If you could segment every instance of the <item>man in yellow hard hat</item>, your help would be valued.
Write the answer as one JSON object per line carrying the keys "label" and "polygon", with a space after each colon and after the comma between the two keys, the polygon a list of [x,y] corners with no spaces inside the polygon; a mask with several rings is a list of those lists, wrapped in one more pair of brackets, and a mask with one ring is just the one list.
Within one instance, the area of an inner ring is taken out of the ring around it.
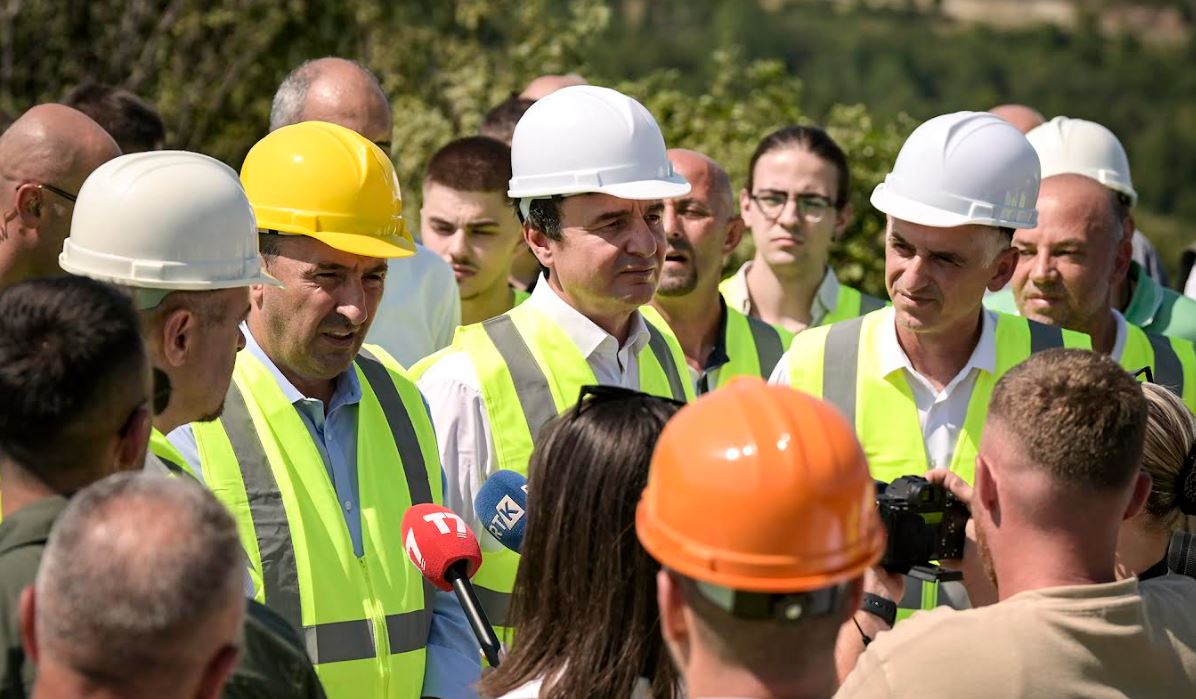
{"label": "man in yellow hard hat", "polygon": [[681,350],[672,337],[644,319],[638,309],[651,300],[659,279],[665,251],[661,200],[685,194],[691,188],[668,161],[663,137],[652,115],[639,102],[614,90],[592,86],[565,87],[536,102],[517,125],[512,146],[512,176],[507,193],[519,209],[524,239],[548,271],[524,303],[486,322],[462,327],[449,347],[421,361],[412,369],[429,403],[446,472],[448,505],[469,522],[481,540],[484,562],[473,583],[492,623],[502,628],[519,558],[486,533],[472,503],[483,482],[498,469],[525,473],[540,426],[575,403],[582,384],[615,385],[682,400],[694,395]]}
{"label": "man in yellow hard hat", "polygon": [[359,134],[326,122],[305,122],[275,130],[248,152],[240,177],[256,214],[265,269],[285,287],[253,285],[244,352],[240,353],[222,417],[216,422],[190,424],[170,436],[202,480],[232,509],[250,559],[255,596],[300,629],[329,697],[450,698],[471,696],[480,671],[476,645],[454,598],[433,592],[402,554],[401,519],[411,504],[442,501],[441,472],[432,425],[420,394],[387,353],[363,344],[382,294],[390,259],[411,255],[414,246],[405,224],[396,175],[386,154]]}
{"label": "man in yellow hard hat", "polygon": [[[391,275],[377,310],[367,339],[390,353],[405,367],[449,344],[461,319],[461,307],[452,270],[434,253],[416,241],[414,254],[404,258]],[[393,121],[391,106],[376,76],[360,63],[339,57],[326,57],[303,62],[283,80],[273,98],[270,122],[270,131],[305,121],[323,121],[339,125],[357,132],[389,153],[392,147]]]}
{"label": "man in yellow hard hat", "polygon": [[[760,378],[740,377],[682,409],[664,428],[654,452],[647,484],[637,510],[636,529],[641,544],[663,567],[656,577],[662,635],[692,697],[747,697],[767,699],[786,697],[831,697],[837,686],[835,654],[841,626],[861,644],[854,617],[865,617],[879,598],[864,595],[864,575],[881,558],[886,538],[874,503],[875,491],[864,454],[850,424],[828,403],[785,387],[768,386]],[[880,599],[876,613],[895,614],[895,606]]]}

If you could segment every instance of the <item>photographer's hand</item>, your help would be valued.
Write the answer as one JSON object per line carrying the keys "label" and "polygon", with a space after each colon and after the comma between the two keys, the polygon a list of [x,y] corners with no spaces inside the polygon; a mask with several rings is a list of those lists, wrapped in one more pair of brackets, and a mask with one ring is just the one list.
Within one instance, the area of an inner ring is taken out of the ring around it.
{"label": "photographer's hand", "polygon": [[[969,518],[965,530],[964,556],[960,559],[940,560],[943,567],[961,571],[964,577],[963,582],[972,608],[995,603],[998,599],[996,587],[992,583],[985,569],[977,542],[974,519]],[[943,486],[972,512],[973,508],[974,489],[956,474],[944,469],[936,469],[925,474],[926,480]]]}

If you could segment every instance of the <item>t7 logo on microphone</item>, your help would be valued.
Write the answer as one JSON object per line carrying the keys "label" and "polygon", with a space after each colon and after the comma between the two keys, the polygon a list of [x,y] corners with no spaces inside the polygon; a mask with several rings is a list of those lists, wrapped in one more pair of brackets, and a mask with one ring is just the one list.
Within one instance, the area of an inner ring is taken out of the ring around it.
{"label": "t7 logo on microphone", "polygon": [[425,522],[433,523],[436,527],[438,532],[443,535],[453,533],[450,527],[450,521],[455,524],[455,533],[458,538],[465,538],[467,530],[465,522],[458,516],[450,512],[434,512],[422,516]]}

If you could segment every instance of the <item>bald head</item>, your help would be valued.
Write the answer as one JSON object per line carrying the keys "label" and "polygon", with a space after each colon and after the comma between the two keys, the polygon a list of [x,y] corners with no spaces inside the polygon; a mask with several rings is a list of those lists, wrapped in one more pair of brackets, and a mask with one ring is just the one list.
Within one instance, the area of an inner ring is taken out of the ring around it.
{"label": "bald head", "polygon": [[700,190],[715,210],[716,217],[723,218],[730,216],[733,209],[734,196],[729,175],[718,163],[704,154],[692,150],[676,148],[668,150],[667,155],[674,167],[692,186],[692,193]]}
{"label": "bald head", "polygon": [[0,136],[0,204],[3,208],[3,227],[4,235],[0,235],[0,288],[27,278],[62,274],[57,264],[57,256],[68,233],[73,209],[72,197],[77,195],[84,181],[98,166],[121,154],[117,144],[107,132],[82,112],[59,104],[42,104],[29,109]]}
{"label": "bald head", "polygon": [[312,120],[331,122],[350,129],[389,150],[392,130],[392,115],[389,102],[376,77],[368,70],[356,62],[336,57],[326,57],[305,62],[286,77],[275,94],[271,112],[270,131],[292,124]]}
{"label": "bald head", "polygon": [[1026,105],[1016,104],[1004,104],[992,108],[988,111],[1012,124],[1024,134],[1046,121],[1043,115],[1036,110]]}
{"label": "bald head", "polygon": [[564,75],[545,75],[538,77],[531,81],[519,96],[524,99],[537,100],[565,87],[590,84],[583,77],[577,74],[566,74]]}
{"label": "bald head", "polygon": [[1037,206],[1040,213],[1038,228],[1050,229],[1071,228],[1085,231],[1085,239],[1102,252],[1112,250],[1123,238],[1122,224],[1116,204],[1115,194],[1094,179],[1081,175],[1069,173],[1048,177],[1042,181]]}
{"label": "bald head", "polygon": [[58,104],[43,104],[31,108],[13,123],[0,137],[0,171],[12,187],[23,181],[51,184],[75,195],[88,175],[100,165],[120,154],[118,146],[109,134],[93,120],[78,110]]}

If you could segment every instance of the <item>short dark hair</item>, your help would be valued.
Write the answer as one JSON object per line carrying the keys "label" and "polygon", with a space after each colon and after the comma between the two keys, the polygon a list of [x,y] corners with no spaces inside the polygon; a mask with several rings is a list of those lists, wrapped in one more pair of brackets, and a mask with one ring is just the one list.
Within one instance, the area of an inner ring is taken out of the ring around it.
{"label": "short dark hair", "polygon": [[451,141],[443,146],[432,156],[425,170],[424,183],[432,182],[455,190],[467,192],[498,192],[505,196],[512,175],[511,148],[504,143],[486,136],[470,136]]}
{"label": "short dark hair", "polygon": [[1093,492],[1110,492],[1126,486],[1140,471],[1148,408],[1140,384],[1107,355],[1076,349],[1054,349],[1037,353],[1008,371],[994,387],[989,408],[989,420],[1003,429],[1019,446],[1026,458],[1049,475],[1052,480],[1071,489],[1083,488]]}
{"label": "short dark hair", "polygon": [[166,137],[165,125],[160,115],[148,101],[125,89],[103,84],[85,83],[72,88],[63,98],[62,103],[84,113],[94,120],[112,136],[124,154],[149,151],[162,148]]}
{"label": "short dark hair", "polygon": [[113,286],[86,278],[69,276],[28,280],[0,292],[0,410],[0,451],[34,474],[54,476],[92,466],[86,463],[97,436],[79,428],[111,406],[111,400],[127,398],[130,380],[147,365],[138,317],[129,298]]}
{"label": "short dark hair", "polygon": [[562,239],[561,216],[561,205],[565,196],[555,195],[548,198],[533,199],[529,204],[527,217],[525,218],[521,212],[519,199],[512,199],[511,203],[520,221],[533,229],[540,230],[551,240],[558,241]]}
{"label": "short dark hair", "polygon": [[511,143],[516,125],[525,112],[534,104],[534,100],[521,97],[517,94],[512,93],[508,98],[491,109],[485,116],[479,129],[480,134],[500,141],[509,145]]}
{"label": "short dark hair", "polygon": [[513,593],[511,616],[520,638],[503,665],[483,681],[481,689],[486,696],[499,696],[535,678],[547,678],[540,696],[551,699],[630,696],[637,676],[649,678],[654,698],[677,696],[680,683],[661,639],[656,592],[657,563],[639,544],[635,530],[636,505],[647,480],[651,455],[663,426],[679,407],[663,399],[627,392],[631,395],[598,395],[544,425],[529,466],[529,514],[521,561]]}
{"label": "short dark hair", "polygon": [[850,200],[850,171],[846,155],[836,142],[822,129],[817,127],[790,125],[777,130],[767,135],[758,145],[750,158],[746,184],[747,191],[751,194],[754,184],[754,169],[759,159],[770,152],[789,148],[796,148],[804,150],[835,166],[838,176],[834,205],[836,209],[843,209]]}

